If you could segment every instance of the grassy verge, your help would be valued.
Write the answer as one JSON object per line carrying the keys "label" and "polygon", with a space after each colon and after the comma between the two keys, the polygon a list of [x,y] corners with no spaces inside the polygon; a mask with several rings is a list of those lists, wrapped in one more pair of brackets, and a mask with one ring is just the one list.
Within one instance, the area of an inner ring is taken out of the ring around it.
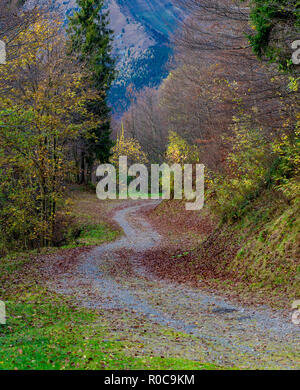
{"label": "grassy verge", "polygon": [[[120,232],[112,228],[106,223],[92,224],[88,224],[78,225],[71,227],[71,232],[69,235],[69,239],[67,244],[62,246],[63,249],[79,247],[86,246],[95,246],[100,245],[106,242],[110,242],[114,240],[120,236]],[[76,231],[75,235],[73,229],[77,230]]]}
{"label": "grassy verge", "polygon": [[[160,219],[169,228],[167,233],[173,230],[173,253],[172,248],[166,252],[158,253],[151,257],[152,270],[160,275],[183,283],[187,281],[196,284],[200,283],[222,293],[226,292],[248,303],[267,304],[275,308],[289,309],[293,301],[300,298],[300,248],[299,243],[300,224],[299,203],[290,204],[277,192],[271,189],[266,191],[247,205],[243,210],[242,217],[234,222],[224,222],[213,229],[209,225],[206,220],[206,215],[212,216],[212,212],[209,204],[200,212],[189,215],[183,208],[177,207],[175,201],[166,202],[159,207],[151,214],[159,214],[159,218],[152,215],[152,219],[159,229]],[[189,226],[176,223],[177,230],[174,229],[173,221],[185,220],[189,221]],[[186,231],[191,231],[195,225],[195,239],[186,236]],[[175,247],[178,240],[180,244],[180,248]],[[214,216],[214,223],[216,227],[216,216]]]}
{"label": "grassy verge", "polygon": [[48,369],[114,369],[118,370],[127,369],[215,369],[213,365],[194,362],[182,359],[170,358],[164,358],[156,356],[144,356],[136,357],[128,356],[123,352],[127,347],[126,343],[106,338],[110,328],[104,317],[95,312],[79,308],[69,300],[51,294],[41,287],[36,286],[30,289],[26,288],[17,298],[8,302],[7,307],[8,316],[7,325],[0,325],[0,369],[39,370]]}
{"label": "grassy verge", "polygon": [[141,353],[137,356],[127,355],[126,351],[136,348],[128,336],[128,341],[122,334],[122,342],[117,334],[112,337],[111,329],[113,325],[106,319],[105,314],[78,307],[71,299],[53,294],[34,281],[36,277],[35,270],[23,272],[23,267],[31,260],[25,258],[19,261],[14,261],[13,267],[8,260],[0,262],[1,299],[6,302],[7,312],[7,325],[0,325],[0,369],[36,370],[53,369],[65,370],[70,369],[78,369],[82,370],[91,369],[114,369],[118,370],[127,369],[216,369],[215,365],[195,362],[179,358],[171,358],[156,356],[148,356]]}
{"label": "grassy verge", "polygon": [[115,224],[113,224],[110,218],[110,214],[114,207],[119,205],[119,201],[102,201],[98,200],[94,191],[90,191],[82,187],[74,187],[74,189],[70,191],[67,203],[69,206],[69,211],[68,213],[72,221],[68,229],[67,238],[67,244],[62,247],[67,248],[71,248],[81,246],[87,246],[100,245],[106,242],[113,241],[120,236],[121,232],[120,228]]}
{"label": "grassy verge", "polygon": [[287,299],[291,302],[300,297],[300,255],[299,238],[300,226],[299,205],[295,204],[289,205],[272,191],[267,191],[250,205],[241,219],[232,225],[225,225],[221,237],[229,242],[234,238],[239,249],[226,265],[226,270],[236,279],[236,287],[242,290],[246,288],[262,296],[267,301],[273,305],[279,304],[285,307]]}

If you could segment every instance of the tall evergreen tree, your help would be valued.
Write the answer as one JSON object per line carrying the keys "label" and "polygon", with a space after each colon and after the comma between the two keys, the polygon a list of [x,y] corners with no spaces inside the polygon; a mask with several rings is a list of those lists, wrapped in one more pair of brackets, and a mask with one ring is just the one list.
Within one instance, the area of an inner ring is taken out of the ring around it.
{"label": "tall evergreen tree", "polygon": [[70,42],[70,52],[86,67],[90,74],[93,86],[98,92],[99,98],[97,102],[87,102],[88,109],[99,117],[102,124],[94,129],[93,137],[81,140],[81,175],[80,182],[84,182],[84,170],[90,172],[93,164],[96,159],[103,163],[108,161],[113,143],[110,137],[111,133],[111,126],[110,122],[111,116],[110,109],[107,102],[107,97],[109,89],[115,77],[115,61],[112,56],[112,48],[113,32],[109,26],[109,12],[104,9],[104,0],[77,0],[78,9],[69,18],[68,34]]}

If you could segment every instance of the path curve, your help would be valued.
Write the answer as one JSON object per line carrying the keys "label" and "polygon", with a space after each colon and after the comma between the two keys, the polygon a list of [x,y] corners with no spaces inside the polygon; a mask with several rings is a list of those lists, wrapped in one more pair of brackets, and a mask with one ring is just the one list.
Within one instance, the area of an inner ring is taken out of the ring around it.
{"label": "path curve", "polygon": [[[158,280],[144,270],[139,261],[144,251],[159,246],[163,239],[144,218],[140,211],[146,207],[156,207],[160,201],[144,201],[137,204],[129,201],[127,207],[115,212],[114,219],[124,231],[124,235],[117,241],[97,247],[82,256],[75,271],[58,276],[49,285],[57,292],[75,296],[83,306],[95,309],[108,310],[118,316],[121,311],[136,317],[145,319],[159,326],[189,335],[189,342],[181,348],[180,354],[188,358],[197,353],[201,358],[205,357],[208,361],[225,366],[235,366],[247,368],[262,368],[293,369],[300,368],[300,341],[299,328],[292,324],[289,318],[285,318],[281,312],[275,313],[265,306],[259,309],[234,304],[216,295],[204,293],[200,290]],[[125,256],[131,268],[131,275],[115,276],[107,270],[119,263],[120,255]]]}

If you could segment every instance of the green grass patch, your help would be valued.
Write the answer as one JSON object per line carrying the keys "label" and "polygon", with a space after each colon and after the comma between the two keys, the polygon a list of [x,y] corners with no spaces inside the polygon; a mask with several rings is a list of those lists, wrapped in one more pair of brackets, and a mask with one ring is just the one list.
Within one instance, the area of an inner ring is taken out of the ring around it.
{"label": "green grass patch", "polygon": [[277,294],[279,288],[282,296],[287,296],[292,300],[298,298],[300,293],[299,274],[298,270],[299,264],[299,237],[300,227],[299,206],[296,204],[289,205],[285,202],[277,198],[273,191],[266,191],[261,196],[253,202],[252,206],[248,211],[240,220],[233,224],[227,226],[226,235],[229,232],[233,233],[239,243],[240,248],[237,254],[228,265],[228,269],[243,280],[248,282],[249,286],[252,290],[266,290]]}
{"label": "green grass patch", "polygon": [[50,293],[46,290],[36,286],[30,289],[26,286],[20,287],[18,295],[7,303],[7,325],[0,325],[0,369],[39,370],[57,369],[62,370],[77,369],[81,370],[92,369],[111,369],[115,370],[134,369],[216,369],[217,367],[211,364],[205,364],[177,358],[164,358],[156,356],[142,356],[133,357],[125,354],[126,342],[113,339],[107,339],[109,332],[109,326],[102,315],[93,311],[77,307],[71,300]]}
{"label": "green grass patch", "polygon": [[103,223],[104,224],[93,224],[84,226],[80,235],[76,241],[76,245],[100,245],[106,242],[110,242],[115,240],[120,234],[118,231],[114,230],[107,225]]}

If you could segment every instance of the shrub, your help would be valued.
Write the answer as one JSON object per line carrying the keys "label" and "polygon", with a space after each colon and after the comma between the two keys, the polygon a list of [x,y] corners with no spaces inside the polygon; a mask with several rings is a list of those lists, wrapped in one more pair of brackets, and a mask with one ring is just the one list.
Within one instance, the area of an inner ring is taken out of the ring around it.
{"label": "shrub", "polygon": [[221,214],[224,220],[234,220],[240,217],[243,210],[248,203],[259,194],[261,189],[266,185],[266,181],[268,171],[272,162],[275,158],[270,144],[265,136],[262,129],[251,128],[250,119],[248,116],[240,119],[234,117],[234,124],[232,128],[234,136],[232,150],[228,155],[226,161],[226,169],[225,174],[213,174],[208,193],[213,199],[213,205],[217,212]]}

